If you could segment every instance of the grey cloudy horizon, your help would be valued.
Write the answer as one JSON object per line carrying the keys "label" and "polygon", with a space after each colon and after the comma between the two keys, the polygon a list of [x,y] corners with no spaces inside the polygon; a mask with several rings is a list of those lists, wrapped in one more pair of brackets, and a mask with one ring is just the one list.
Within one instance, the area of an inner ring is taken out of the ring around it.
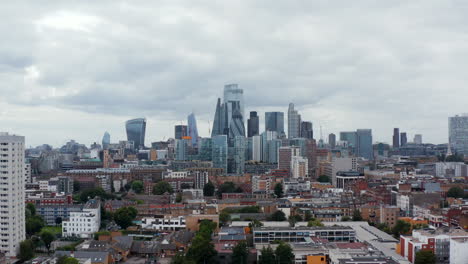
{"label": "grey cloudy horizon", "polygon": [[236,82],[244,91],[246,114],[251,110],[258,111],[262,122],[266,111],[287,111],[288,103],[293,102],[305,121],[313,121],[315,138],[319,138],[321,125],[325,140],[328,134],[364,128],[372,128],[374,141],[390,143],[394,126],[407,133],[410,142],[415,134],[423,134],[423,142],[444,143],[448,141],[448,117],[466,112],[468,47],[468,1],[370,1],[265,1],[87,1],[9,1],[2,3],[0,33],[3,37],[0,43],[0,130],[26,136],[27,146],[34,146],[46,143],[58,147],[71,139],[86,144],[100,142],[105,131],[110,132],[112,142],[126,139],[124,124],[130,118],[146,117],[148,121],[146,143],[174,137],[174,125],[186,122],[187,115],[195,111],[201,136],[209,136],[209,125],[213,118],[217,98],[222,96],[223,85]]}

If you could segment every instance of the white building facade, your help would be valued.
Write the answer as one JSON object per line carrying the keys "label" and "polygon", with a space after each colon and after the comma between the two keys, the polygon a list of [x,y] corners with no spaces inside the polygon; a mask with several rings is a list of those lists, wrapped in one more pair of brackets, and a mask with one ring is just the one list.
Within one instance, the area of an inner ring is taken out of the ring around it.
{"label": "white building facade", "polygon": [[101,206],[99,200],[89,200],[84,207],[82,211],[78,212],[70,212],[70,216],[69,220],[62,223],[62,235],[65,237],[71,237],[90,238],[94,233],[99,231],[101,220],[100,208]]}
{"label": "white building facade", "polygon": [[19,243],[25,239],[25,194],[24,190],[25,186],[24,172],[25,156],[24,145],[26,139],[22,136],[11,135],[7,133],[1,132],[0,135],[0,251],[9,257],[15,257],[19,250]]}

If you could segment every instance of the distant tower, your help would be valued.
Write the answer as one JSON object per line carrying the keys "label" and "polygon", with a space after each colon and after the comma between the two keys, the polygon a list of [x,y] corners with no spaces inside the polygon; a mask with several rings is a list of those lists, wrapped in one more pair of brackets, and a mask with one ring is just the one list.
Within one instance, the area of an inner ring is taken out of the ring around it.
{"label": "distant tower", "polygon": [[134,147],[135,149],[144,148],[145,141],[146,123],[146,119],[144,118],[138,118],[136,119],[128,120],[126,123],[127,140],[132,142],[134,143]]}
{"label": "distant tower", "polygon": [[289,139],[298,138],[300,137],[301,127],[301,117],[297,110],[294,109],[294,104],[290,102],[288,110],[288,137]]}
{"label": "distant tower", "polygon": [[400,146],[402,147],[406,145],[407,143],[407,133],[405,132],[401,132],[400,135]]}
{"label": "distant tower", "polygon": [[197,123],[194,112],[193,114],[192,112],[188,117],[188,136],[192,137],[191,138],[191,143],[192,147],[198,147],[198,134]]}
{"label": "distant tower", "polygon": [[265,131],[275,131],[279,137],[283,137],[281,136],[284,135],[284,113],[282,112],[266,112],[265,115]]}
{"label": "distant tower", "polygon": [[394,128],[393,135],[393,148],[399,148],[400,146],[400,137],[399,128]]}
{"label": "distant tower", "polygon": [[250,117],[248,120],[248,126],[247,124],[248,130],[248,134],[247,132],[249,138],[255,136],[259,135],[259,118],[256,111],[251,111],[250,113]]}
{"label": "distant tower", "polygon": [[452,152],[457,154],[468,155],[468,114],[464,114],[462,115],[457,115],[453,117],[449,117],[449,144]]}
{"label": "distant tower", "polygon": [[110,134],[106,131],[104,134],[103,138],[102,139],[102,145],[103,149],[108,149],[108,148],[110,144]]}
{"label": "distant tower", "polygon": [[413,140],[415,144],[422,144],[422,136],[421,134],[417,134],[414,136],[414,140]]}
{"label": "distant tower", "polygon": [[304,121],[302,122],[301,123],[301,137],[304,138],[309,139],[313,139],[313,126],[312,122]]}
{"label": "distant tower", "polygon": [[182,139],[182,138],[187,136],[187,131],[188,129],[186,125],[176,125],[175,128],[175,139],[178,140]]}
{"label": "distant tower", "polygon": [[330,146],[331,149],[334,149],[336,146],[336,135],[332,133],[328,135],[330,136],[329,137],[328,142]]}

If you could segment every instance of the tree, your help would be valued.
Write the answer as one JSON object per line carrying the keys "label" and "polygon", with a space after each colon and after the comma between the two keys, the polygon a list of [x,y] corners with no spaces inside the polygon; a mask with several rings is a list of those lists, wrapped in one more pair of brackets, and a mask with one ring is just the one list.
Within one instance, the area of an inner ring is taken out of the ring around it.
{"label": "tree", "polygon": [[269,220],[272,221],[285,221],[287,220],[285,215],[283,211],[278,210],[270,216]]}
{"label": "tree", "polygon": [[250,229],[255,228],[262,227],[263,225],[263,223],[256,219],[254,219],[250,222],[252,223],[249,223],[249,227]]}
{"label": "tree", "polygon": [[172,258],[171,263],[172,264],[195,264],[195,262],[194,261],[189,259],[186,257],[181,253],[178,253]]}
{"label": "tree", "polygon": [[213,196],[215,192],[215,187],[211,181],[208,181],[208,183],[206,183],[203,189],[203,192],[204,196]]}
{"label": "tree", "polygon": [[159,182],[153,186],[153,191],[151,192],[155,195],[162,195],[165,193],[173,193],[173,191],[172,187],[168,182],[164,181],[161,181]]}
{"label": "tree", "polygon": [[341,221],[347,222],[345,221],[351,221],[351,218],[348,216],[343,216],[341,219]]}
{"label": "tree", "polygon": [[130,226],[132,225],[132,221],[136,218],[137,214],[137,210],[133,207],[125,207],[118,209],[114,214],[114,220],[121,228],[125,229]]}
{"label": "tree", "polygon": [[48,231],[42,231],[40,235],[41,239],[44,243],[44,244],[47,249],[48,255],[50,251],[51,244],[55,239],[55,235],[52,233]]}
{"label": "tree", "polygon": [[361,215],[361,212],[357,209],[355,209],[353,213],[352,220],[353,221],[363,221],[363,219]]}
{"label": "tree", "polygon": [[36,215],[26,218],[26,234],[29,236],[31,236],[35,234],[41,230],[45,225],[44,221],[40,216]]}
{"label": "tree", "polygon": [[131,183],[131,188],[135,193],[139,194],[143,193],[144,187],[143,182],[136,180]]}
{"label": "tree", "polygon": [[181,203],[183,198],[183,195],[180,191],[179,193],[177,193],[175,202],[177,203]]}
{"label": "tree", "polygon": [[304,220],[308,222],[309,221],[312,219],[312,216],[310,211],[309,210],[305,211],[305,213]]}
{"label": "tree", "polygon": [[313,218],[308,222],[308,225],[306,226],[311,227],[317,226],[319,227],[324,226],[323,224],[320,220]]}
{"label": "tree", "polygon": [[57,264],[79,264],[79,261],[76,259],[72,257],[69,257],[65,255],[64,255],[60,257],[59,257],[56,263]]}
{"label": "tree", "polygon": [[274,194],[277,195],[275,196],[279,198],[283,197],[283,185],[281,183],[277,183],[274,188]]}
{"label": "tree", "polygon": [[231,217],[229,213],[225,210],[224,210],[220,213],[219,218],[219,220],[221,225],[224,225],[231,220]]}
{"label": "tree", "polygon": [[282,242],[280,242],[280,243],[276,249],[275,252],[275,254],[279,264],[293,264],[294,262],[295,255],[292,253],[292,249],[290,245],[286,243]]}
{"label": "tree", "polygon": [[327,183],[331,182],[330,177],[326,175],[320,175],[317,180],[318,182]]}
{"label": "tree", "polygon": [[26,214],[30,213],[28,214],[31,216],[35,216],[36,214],[36,210],[35,205],[31,203],[27,203],[26,206],[26,210],[29,212],[27,213]]}
{"label": "tree", "polygon": [[267,248],[263,247],[262,251],[261,249],[261,254],[259,257],[259,264],[269,264],[276,263],[275,260],[276,258],[273,250],[269,245]]}
{"label": "tree", "polygon": [[456,186],[451,188],[450,188],[447,193],[447,197],[458,198],[463,198],[464,196],[464,190],[460,187]]}
{"label": "tree", "polygon": [[242,193],[243,191],[240,187],[236,187],[236,185],[232,182],[224,182],[224,183],[220,185],[217,192],[218,198],[222,198],[222,194],[225,193]]}
{"label": "tree", "polygon": [[301,221],[303,220],[301,215],[293,215],[289,216],[288,220],[290,224],[291,227],[294,227],[296,223]]}
{"label": "tree", "polygon": [[34,256],[34,247],[33,243],[30,239],[26,239],[28,240],[25,240],[20,243],[20,247],[19,252],[17,257],[23,262],[32,259]]}
{"label": "tree", "polygon": [[402,220],[398,220],[392,230],[394,237],[398,238],[400,235],[409,233],[411,229],[411,224]]}
{"label": "tree", "polygon": [[57,225],[61,225],[63,220],[62,217],[57,217],[55,220],[55,224]]}
{"label": "tree", "polygon": [[182,183],[181,185],[181,189],[189,189],[192,187],[187,183]]}
{"label": "tree", "polygon": [[415,258],[415,264],[435,264],[436,262],[436,258],[435,254],[431,251],[427,250],[421,250],[417,252]]}
{"label": "tree", "polygon": [[216,223],[208,220],[202,220],[200,223],[199,230],[196,235],[192,242],[191,246],[188,250],[186,255],[187,259],[192,260],[196,263],[216,263],[214,258],[217,254],[217,252],[214,248],[214,246],[211,242],[211,235],[216,227]]}
{"label": "tree", "polygon": [[96,188],[84,191],[83,192],[79,194],[79,201],[83,202],[81,203],[86,203],[89,199],[93,199],[94,198],[99,197],[104,200],[110,199],[114,198],[114,195],[106,193],[102,188],[98,187],[99,188]]}
{"label": "tree", "polygon": [[247,263],[248,253],[247,245],[246,241],[240,241],[233,249],[232,259],[232,263],[235,264],[245,264]]}

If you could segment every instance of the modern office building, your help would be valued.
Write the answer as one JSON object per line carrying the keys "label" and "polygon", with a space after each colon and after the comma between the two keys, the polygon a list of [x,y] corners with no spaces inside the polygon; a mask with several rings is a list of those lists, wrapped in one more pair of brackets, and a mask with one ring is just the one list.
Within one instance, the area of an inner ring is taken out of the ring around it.
{"label": "modern office building", "polygon": [[184,161],[184,160],[188,160],[188,147],[187,140],[185,139],[176,139],[175,142],[175,146],[174,150],[175,154],[175,160]]}
{"label": "modern office building", "polygon": [[228,140],[226,135],[220,135],[212,137],[212,156],[213,168],[220,168],[224,170],[224,174],[228,172],[228,166],[227,162],[228,156]]}
{"label": "modern office building", "polygon": [[15,257],[19,251],[19,246],[20,242],[26,239],[25,228],[25,182],[24,175],[25,153],[25,138],[22,136],[11,135],[5,132],[0,132],[0,170],[1,174],[0,179],[0,213],[1,219],[0,238],[0,253],[4,254],[8,257]]}
{"label": "modern office building", "polygon": [[255,246],[260,245],[267,245],[275,243],[278,241],[282,241],[288,243],[301,243],[312,242],[312,238],[318,238],[325,239],[331,242],[352,242],[356,241],[356,233],[351,227],[345,226],[330,226],[326,227],[261,227],[253,229],[253,241]]}
{"label": "modern office building", "polygon": [[288,137],[289,139],[298,138],[301,136],[301,116],[298,112],[298,111],[294,109],[294,104],[290,102],[288,110]]}
{"label": "modern office building", "polygon": [[400,146],[400,135],[399,128],[394,128],[393,133],[393,148],[399,148]]}
{"label": "modern office building", "polygon": [[415,144],[417,144],[421,145],[422,143],[422,134],[415,134],[414,139],[415,140],[413,140]]}
{"label": "modern office building", "polygon": [[468,113],[463,115],[457,115],[453,117],[449,117],[449,142],[451,149],[452,153],[455,153],[464,155],[468,155]]}
{"label": "modern office building", "polygon": [[106,131],[103,136],[102,141],[102,148],[104,149],[108,149],[108,148],[110,144],[110,134]]}
{"label": "modern office building", "polygon": [[284,113],[282,112],[266,112],[265,115],[265,131],[275,131],[280,138],[284,135]]}
{"label": "modern office building", "polygon": [[317,157],[316,148],[317,150],[316,141],[313,139],[308,139],[306,142],[306,151],[305,156],[308,160],[308,170],[309,177],[311,177],[314,179],[318,177],[316,174],[317,166]]}
{"label": "modern office building", "polygon": [[336,135],[332,133],[330,133],[328,137],[328,142],[331,149],[335,149],[336,145]]}
{"label": "modern office building", "polygon": [[212,139],[210,138],[201,138],[199,142],[200,144],[198,152],[198,159],[201,161],[211,161],[212,159]]}
{"label": "modern office building", "polygon": [[[212,132],[211,136],[224,135],[228,135],[232,132],[230,130],[232,122],[240,119],[243,125],[244,121],[244,107],[243,90],[238,88],[238,84],[229,84],[224,86],[224,94],[223,103],[219,97],[218,99],[214,119]],[[245,128],[244,125],[244,132],[243,136],[245,136]]]}
{"label": "modern office building", "polygon": [[348,144],[351,148],[355,148],[356,147],[357,139],[357,135],[355,131],[348,131],[344,132],[340,132],[340,141],[343,141],[348,143]]}
{"label": "modern office building", "polygon": [[242,116],[243,121],[244,119],[244,105],[243,90],[238,87],[238,84],[228,84],[224,86],[224,102],[227,106],[227,114],[226,112],[228,123],[228,127],[230,126],[230,122],[235,109],[231,108],[230,102],[238,102],[239,106],[240,113]]}
{"label": "modern office building", "polygon": [[258,135],[254,135],[253,137],[252,135],[252,160],[260,162],[261,160],[262,162],[263,154],[262,137]]}
{"label": "modern office building", "polygon": [[187,136],[188,129],[186,125],[176,125],[175,128],[175,138],[176,140],[180,140]]}
{"label": "modern office building", "polygon": [[313,139],[313,126],[312,122],[306,121],[302,121],[301,124],[301,137],[304,138],[309,139]]}
{"label": "modern office building", "polygon": [[229,128],[229,138],[232,139],[238,137],[245,137],[245,129],[243,119],[243,117],[240,111],[240,107],[239,102],[232,102],[232,105],[233,111]]}
{"label": "modern office building", "polygon": [[400,146],[402,147],[406,146],[407,142],[407,133],[405,132],[401,132],[400,135]]}
{"label": "modern office building", "polygon": [[237,136],[232,139],[228,140],[230,145],[228,149],[228,168],[227,173],[232,174],[241,175],[244,173],[245,169],[245,137],[243,136]]}
{"label": "modern office building", "polygon": [[198,140],[199,136],[198,134],[197,123],[196,118],[194,113],[192,113],[187,117],[188,125],[188,135],[191,139],[191,146],[194,147],[198,147]]}
{"label": "modern office building", "polygon": [[127,139],[128,141],[132,141],[134,144],[134,148],[137,149],[143,148],[145,143],[146,122],[146,118],[139,118],[135,119],[129,120],[126,123],[126,127]]}
{"label": "modern office building", "polygon": [[370,129],[359,129],[356,131],[357,139],[356,152],[357,156],[362,157],[366,159],[371,160],[373,159],[373,155],[372,134],[372,130]]}
{"label": "modern office building", "polygon": [[248,120],[247,128],[248,132],[247,134],[249,138],[255,136],[259,135],[259,116],[258,116],[256,111],[251,111],[250,113],[250,117]]}

